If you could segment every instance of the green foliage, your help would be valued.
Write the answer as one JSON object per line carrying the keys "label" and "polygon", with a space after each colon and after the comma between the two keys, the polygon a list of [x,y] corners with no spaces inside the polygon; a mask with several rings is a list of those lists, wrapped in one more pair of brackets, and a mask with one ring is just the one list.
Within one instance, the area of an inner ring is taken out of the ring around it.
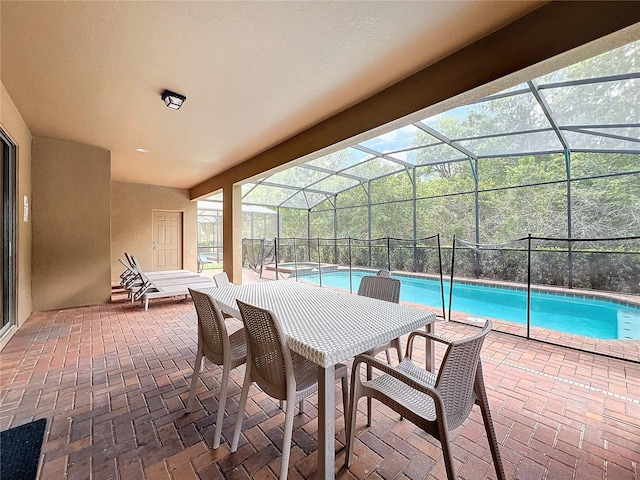
{"label": "green foliage", "polygon": [[586,252],[574,254],[574,272],[575,276],[574,287],[579,288],[610,291],[623,293],[640,294],[640,255],[618,254],[609,253],[605,255],[597,252]]}
{"label": "green foliage", "polygon": [[281,236],[286,238],[293,237],[305,237],[308,235],[307,230],[307,210],[302,210],[287,208],[280,208],[282,230],[281,231]]}

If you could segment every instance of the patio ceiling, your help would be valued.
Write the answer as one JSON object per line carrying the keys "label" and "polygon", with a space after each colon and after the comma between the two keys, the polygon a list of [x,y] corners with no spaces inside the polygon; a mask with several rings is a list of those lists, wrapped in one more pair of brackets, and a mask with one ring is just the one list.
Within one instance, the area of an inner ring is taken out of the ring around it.
{"label": "patio ceiling", "polygon": [[[190,188],[251,158],[497,30],[547,3],[543,0],[510,2],[465,0],[461,1],[291,2],[248,1],[236,2],[212,1],[190,2],[166,1],[90,1],[78,2],[1,0],[0,5],[1,81],[34,136],[97,146],[111,151],[112,180],[184,188]],[[160,96],[165,88],[187,96],[187,100],[179,112],[165,108]]]}
{"label": "patio ceiling", "polygon": [[510,88],[472,103],[411,123],[386,133],[243,185],[243,203],[250,204],[301,209],[309,209],[341,192],[385,176],[422,166],[495,157],[555,154],[567,152],[640,153],[640,41],[638,41]]}

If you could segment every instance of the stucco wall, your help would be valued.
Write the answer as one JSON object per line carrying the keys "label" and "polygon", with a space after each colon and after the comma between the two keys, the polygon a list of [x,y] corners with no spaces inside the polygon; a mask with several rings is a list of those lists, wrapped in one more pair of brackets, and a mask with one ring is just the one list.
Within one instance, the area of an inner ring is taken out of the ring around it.
{"label": "stucco wall", "polygon": [[45,310],[110,302],[111,292],[110,273],[110,152],[102,148],[43,138],[34,138],[32,149],[32,189],[33,193],[32,210],[33,225],[32,272],[33,310]]}
{"label": "stucco wall", "polygon": [[197,204],[189,199],[189,190],[122,182],[111,182],[111,267],[112,271],[111,280],[116,284],[119,280],[118,274],[123,270],[117,258],[124,258],[124,251],[135,254],[144,270],[152,270],[152,210],[158,210],[179,211],[183,212],[183,268],[195,271],[197,267]]}
{"label": "stucco wall", "polygon": [[[25,194],[31,201],[31,152],[32,136],[24,121],[7,92],[4,85],[0,83],[0,127],[17,146],[17,197],[18,206],[16,210],[17,220],[17,293],[17,302],[16,323],[18,327],[24,323],[32,311],[31,274],[32,225],[31,216],[27,222],[23,221],[22,199]],[[0,349],[6,344],[11,335],[9,335],[0,340]]]}

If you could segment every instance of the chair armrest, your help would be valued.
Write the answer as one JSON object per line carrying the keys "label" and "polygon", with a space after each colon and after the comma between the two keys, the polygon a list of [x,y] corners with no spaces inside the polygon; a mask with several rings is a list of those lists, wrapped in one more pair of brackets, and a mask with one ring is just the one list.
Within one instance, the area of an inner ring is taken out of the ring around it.
{"label": "chair armrest", "polygon": [[416,336],[420,336],[429,340],[433,340],[447,345],[451,345],[453,343],[447,339],[437,335],[417,330],[410,333],[408,338],[406,350],[406,357],[412,358],[413,341]]}
{"label": "chair armrest", "polygon": [[394,367],[378,360],[368,355],[359,355],[355,357],[352,368],[352,385],[357,378],[360,382],[358,370],[361,364],[366,364],[371,366],[371,367],[381,371],[402,382],[414,389],[431,397],[439,408],[444,404],[441,397],[437,390],[430,386],[419,382],[399,371]]}

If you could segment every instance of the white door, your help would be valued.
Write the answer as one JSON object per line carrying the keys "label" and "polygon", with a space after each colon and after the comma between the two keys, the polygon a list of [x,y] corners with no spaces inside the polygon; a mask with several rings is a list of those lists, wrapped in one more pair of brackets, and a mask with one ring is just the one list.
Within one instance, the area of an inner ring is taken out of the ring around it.
{"label": "white door", "polygon": [[183,223],[182,212],[162,211],[153,211],[153,271],[164,270],[182,269],[182,242],[183,232],[182,225]]}

